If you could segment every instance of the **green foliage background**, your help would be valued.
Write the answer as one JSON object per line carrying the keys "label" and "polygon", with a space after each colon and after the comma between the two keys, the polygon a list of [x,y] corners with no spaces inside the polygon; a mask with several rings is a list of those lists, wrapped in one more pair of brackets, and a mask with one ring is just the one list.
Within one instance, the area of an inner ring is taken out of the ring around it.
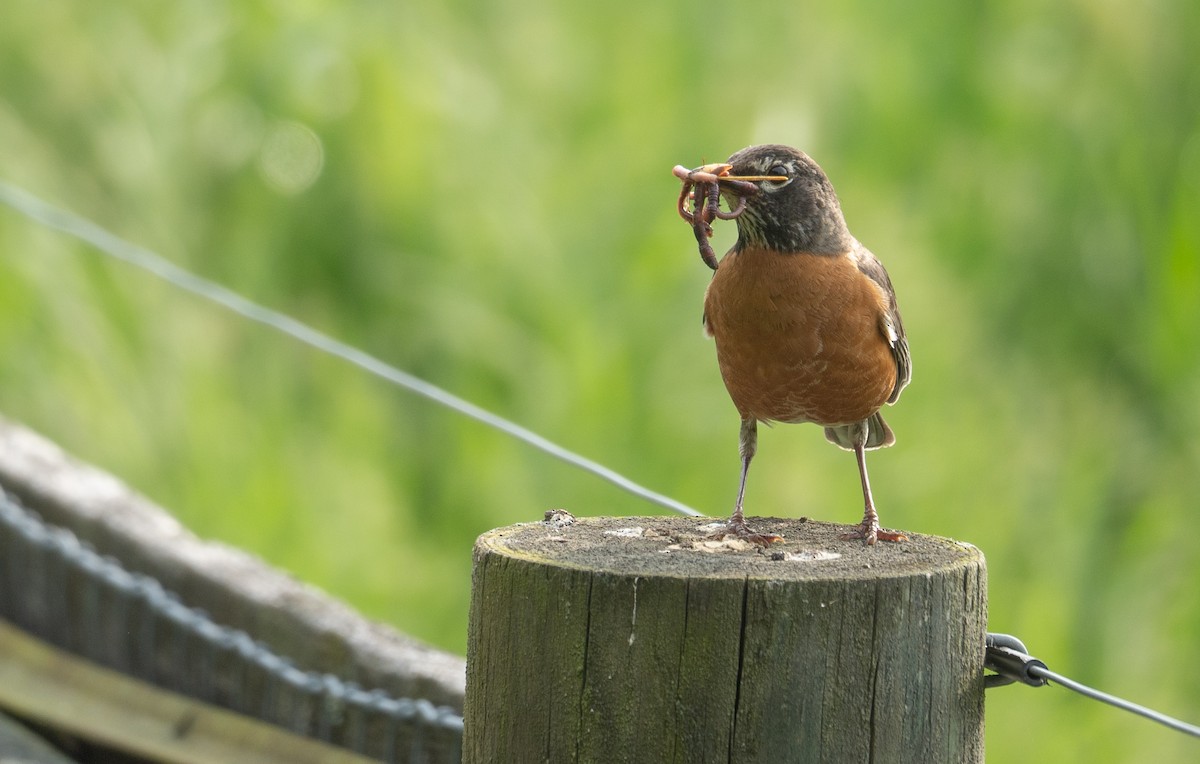
{"label": "green foliage background", "polygon": [[[1191,0],[960,3],[556,3],[534,0],[393,3],[7,0],[0,30],[0,175],[129,239],[367,350],[715,516],[727,512],[735,490],[737,420],[698,324],[707,272],[673,206],[678,187],[670,166],[719,160],[750,142],[791,142],[818,158],[839,190],[851,229],[885,261],[898,288],[915,358],[915,381],[888,417],[900,443],[870,459],[885,524],[972,541],[989,559],[991,628],[1018,634],[1055,670],[1160,709],[1200,721],[1194,652],[1200,636],[1200,539],[1194,531],[1200,487],[1200,104],[1200,6]],[[471,542],[478,533],[562,506],[580,514],[647,514],[655,509],[506,438],[190,297],[4,209],[0,213],[0,409],[113,472],[175,512],[198,533],[242,546],[415,635],[454,651],[464,650]],[[1004,689],[988,696],[989,761],[1181,761],[1196,752],[1194,741],[1057,689]],[[748,511],[852,522],[861,510],[852,458],[826,444],[815,426],[763,431],[748,496]]]}

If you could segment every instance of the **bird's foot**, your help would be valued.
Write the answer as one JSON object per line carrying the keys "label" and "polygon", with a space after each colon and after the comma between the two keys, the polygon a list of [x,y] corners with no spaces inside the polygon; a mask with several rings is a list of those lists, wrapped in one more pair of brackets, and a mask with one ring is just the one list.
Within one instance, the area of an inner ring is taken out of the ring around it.
{"label": "bird's foot", "polygon": [[724,528],[706,537],[713,540],[722,540],[730,536],[765,548],[776,542],[783,541],[783,537],[775,534],[755,532],[743,519],[731,519]]}
{"label": "bird's foot", "polygon": [[864,519],[864,521],[847,533],[840,534],[839,538],[843,540],[851,540],[862,539],[866,545],[873,545],[879,540],[890,542],[901,542],[907,540],[906,536],[900,532],[881,528],[877,519]]}

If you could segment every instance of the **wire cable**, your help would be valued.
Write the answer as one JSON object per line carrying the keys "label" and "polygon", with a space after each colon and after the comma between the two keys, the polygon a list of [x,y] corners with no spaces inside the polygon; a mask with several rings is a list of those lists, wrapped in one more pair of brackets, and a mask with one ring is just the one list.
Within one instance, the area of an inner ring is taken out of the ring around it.
{"label": "wire cable", "polygon": [[1088,697],[1130,712],[1189,735],[1200,738],[1200,727],[1174,718],[1162,713],[1095,689],[1058,674],[1042,666],[1031,666],[1028,673],[1046,680],[1055,683]]}
{"label": "wire cable", "polygon": [[688,516],[702,516],[700,512],[672,498],[644,487],[607,467],[567,449],[532,431],[393,366],[364,351],[327,335],[287,315],[258,304],[219,284],[192,273],[147,249],[127,241],[86,219],[49,203],[0,179],[0,201],[34,221],[88,243],[107,255],[142,269],[182,289],[252,321],[268,326],[320,351],[339,358],[391,383],[502,432],[532,447],[593,475],[645,500]]}
{"label": "wire cable", "polygon": [[986,637],[985,667],[997,673],[985,676],[985,685],[988,689],[1018,682],[1036,687],[1052,682],[1090,698],[1133,713],[1194,737],[1200,737],[1200,727],[1174,718],[1162,713],[1095,689],[1049,670],[1045,663],[1029,654],[1022,641],[1010,635],[989,632]]}
{"label": "wire cable", "polygon": [[[67,528],[50,525],[0,486],[0,609],[0,626],[8,622],[35,638],[124,675],[322,741],[389,761],[460,761],[463,717],[456,709],[382,687],[363,686],[343,676],[306,669],[247,632],[217,622],[152,576],[127,570],[118,560],[101,554]],[[396,740],[407,740],[424,755],[404,758],[390,748]],[[268,691],[274,695],[274,703],[263,700]],[[106,697],[98,689],[95,703]]]}

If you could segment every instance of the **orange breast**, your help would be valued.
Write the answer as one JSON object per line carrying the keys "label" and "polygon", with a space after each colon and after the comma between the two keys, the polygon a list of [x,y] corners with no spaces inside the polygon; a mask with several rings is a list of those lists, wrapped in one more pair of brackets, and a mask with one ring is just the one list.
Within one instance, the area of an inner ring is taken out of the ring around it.
{"label": "orange breast", "polygon": [[897,369],[880,324],[887,308],[881,288],[859,271],[850,257],[744,250],[724,257],[705,295],[706,324],[715,339],[720,370],[730,396],[743,417],[789,422],[814,422],[825,426],[862,421],[878,410],[889,397],[896,380]]}

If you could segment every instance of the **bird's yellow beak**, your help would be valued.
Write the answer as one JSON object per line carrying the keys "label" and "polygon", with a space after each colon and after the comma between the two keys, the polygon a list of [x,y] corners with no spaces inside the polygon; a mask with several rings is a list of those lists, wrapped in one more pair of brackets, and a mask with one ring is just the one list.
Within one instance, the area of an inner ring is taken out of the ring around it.
{"label": "bird's yellow beak", "polygon": [[784,182],[790,179],[786,176],[756,175],[745,176],[731,175],[725,175],[718,178],[720,180],[734,180],[752,182],[763,181]]}
{"label": "bird's yellow beak", "polygon": [[741,176],[728,174],[732,169],[732,165],[727,163],[713,163],[690,169],[678,165],[673,169],[673,173],[682,180],[694,183],[698,182],[741,181],[751,182],[760,181],[768,181],[783,182],[788,180],[788,176]]}
{"label": "bird's yellow beak", "polygon": [[700,172],[709,173],[717,177],[718,181],[725,180],[733,181],[734,180],[751,182],[762,181],[771,181],[782,182],[789,179],[785,176],[773,176],[765,175],[761,176],[753,175],[749,176],[733,175],[729,174],[733,166],[727,163],[717,163],[713,164],[704,165],[696,169]]}

